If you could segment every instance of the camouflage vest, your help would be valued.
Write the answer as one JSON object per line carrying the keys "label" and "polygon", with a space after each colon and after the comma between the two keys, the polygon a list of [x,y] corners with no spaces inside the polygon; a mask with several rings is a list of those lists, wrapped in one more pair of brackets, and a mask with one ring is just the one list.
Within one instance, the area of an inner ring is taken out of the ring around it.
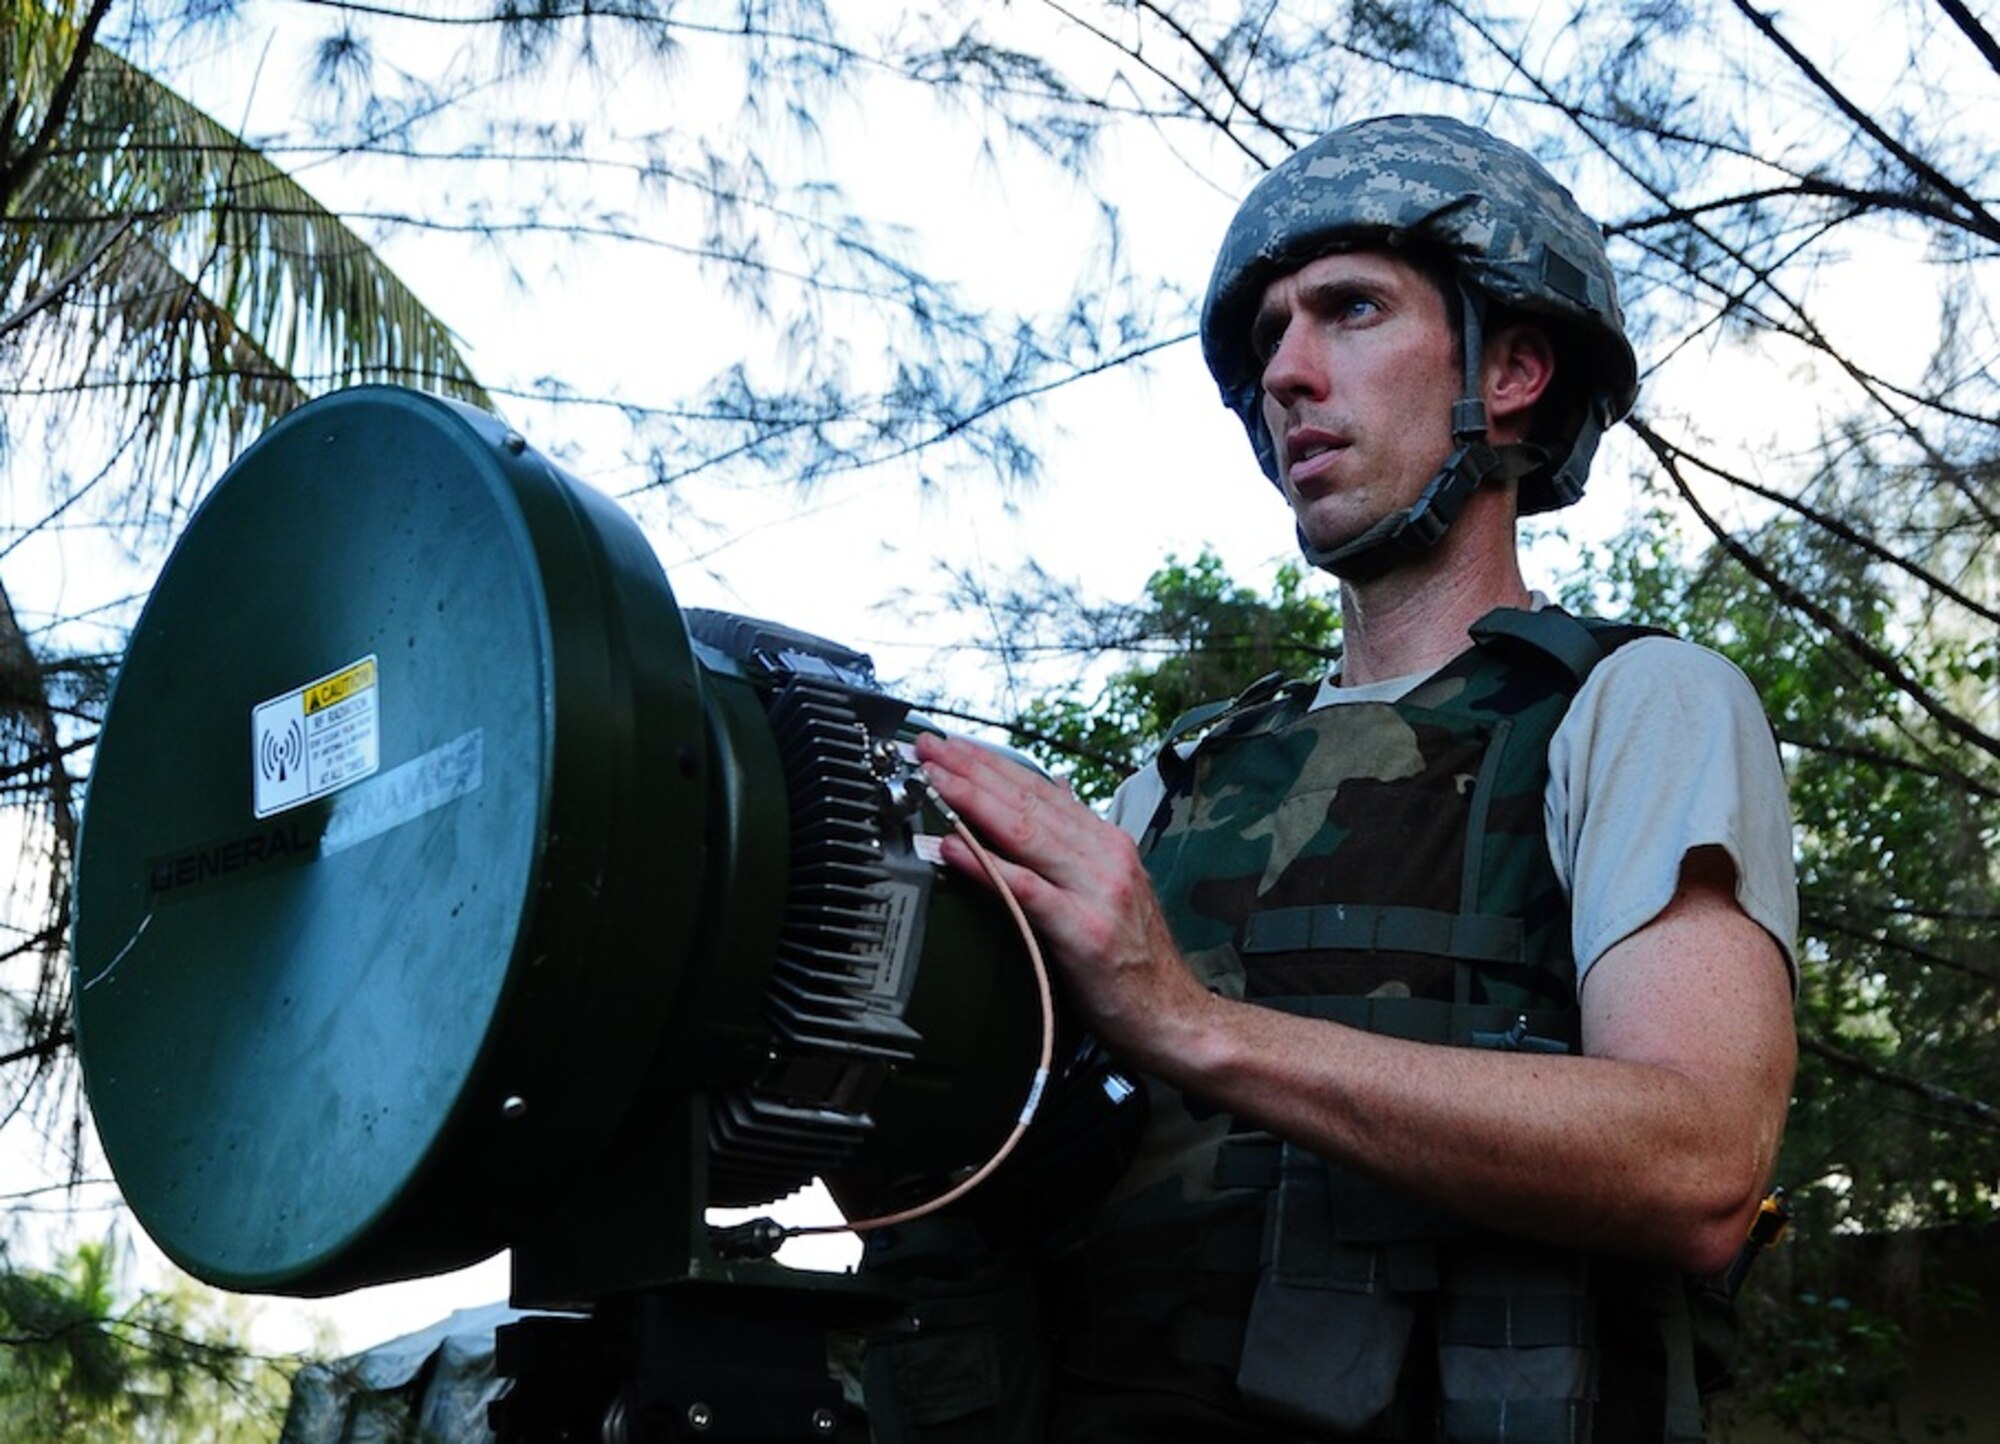
{"label": "camouflage vest", "polygon": [[[1688,1369],[1665,1365],[1685,1331],[1678,1278],[1495,1234],[1267,1135],[1154,1081],[1148,1137],[1076,1266],[1061,1354],[1074,1389],[1065,1437],[1157,1437],[1197,1421],[1209,1436],[1272,1439],[1339,1437],[1565,1441],[1699,1438],[1701,1423]],[[1396,703],[1347,703],[1310,710],[1311,687],[1229,708],[1185,759],[1165,755],[1169,790],[1141,840],[1147,867],[1180,946],[1211,989],[1269,1006],[1429,1043],[1566,1053],[1576,1048],[1579,1022],[1567,903],[1547,856],[1542,813],[1549,742],[1588,670],[1638,630],[1585,623],[1556,610],[1494,612],[1472,629],[1475,645]]]}

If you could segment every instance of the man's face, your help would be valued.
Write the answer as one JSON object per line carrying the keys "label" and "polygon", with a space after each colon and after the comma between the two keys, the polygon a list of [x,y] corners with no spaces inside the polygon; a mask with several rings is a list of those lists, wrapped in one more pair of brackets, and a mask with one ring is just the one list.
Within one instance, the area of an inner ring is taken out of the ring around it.
{"label": "man's face", "polygon": [[1281,484],[1308,542],[1324,550],[1351,540],[1383,517],[1413,503],[1451,451],[1450,414],[1464,382],[1444,297],[1423,271],[1392,254],[1364,251],[1322,256],[1267,286],[1251,330],[1253,350],[1262,363],[1263,417],[1279,460]]}

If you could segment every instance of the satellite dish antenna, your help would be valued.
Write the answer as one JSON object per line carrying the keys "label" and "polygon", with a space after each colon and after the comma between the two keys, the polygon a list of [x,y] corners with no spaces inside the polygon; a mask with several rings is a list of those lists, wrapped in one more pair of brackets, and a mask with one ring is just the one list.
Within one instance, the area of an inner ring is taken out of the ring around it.
{"label": "satellite dish antenna", "polygon": [[[709,1205],[766,1203],[821,1175],[850,1209],[894,1210],[980,1165],[1021,1121],[1044,1018],[1018,936],[997,901],[938,862],[939,818],[912,785],[909,739],[927,723],[880,689],[865,655],[798,631],[728,614],[684,613],[637,525],[489,415],[396,387],[357,387],[299,408],[244,453],[189,522],[131,636],[95,753],[76,872],[75,1007],[83,1074],[106,1154],[135,1216],[169,1256],[200,1279],[233,1290],[315,1296],[448,1270],[511,1247],[516,1304],[591,1310],[616,1339],[651,1337],[631,1319],[666,1319],[670,1345],[634,1345],[620,1417],[713,1385],[645,1360],[781,1358],[817,1377],[791,1393],[755,1375],[735,1397],[821,1431],[827,1389],[817,1331],[871,1286],[797,1275],[730,1245],[704,1222]],[[1083,1100],[1014,1200],[1071,1192],[1099,1113],[1128,1117],[1129,1085],[1099,1087],[1108,1064],[1082,1046],[1049,1093]]]}

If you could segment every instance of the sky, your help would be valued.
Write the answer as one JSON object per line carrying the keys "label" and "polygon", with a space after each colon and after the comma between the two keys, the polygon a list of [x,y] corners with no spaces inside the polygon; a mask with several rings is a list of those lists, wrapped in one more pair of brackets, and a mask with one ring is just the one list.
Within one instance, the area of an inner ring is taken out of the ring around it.
{"label": "sky", "polygon": [[[1256,468],[1236,419],[1219,406],[1194,344],[1183,342],[1136,366],[1075,384],[1045,399],[1036,427],[1046,460],[1041,481],[1009,491],[971,474],[928,485],[908,466],[835,479],[810,492],[733,473],[688,478],[668,497],[644,491],[600,413],[507,403],[528,440],[639,517],[682,604],[734,610],[805,628],[872,653],[887,685],[914,680],[992,706],[990,670],[976,652],[951,647],[980,622],[935,613],[941,564],[1000,583],[1029,559],[1098,600],[1132,600],[1163,558],[1216,550],[1235,576],[1256,585],[1293,552],[1288,516]],[[767,340],[714,282],[661,249],[606,245],[564,250],[525,238],[486,248],[421,226],[364,226],[425,302],[458,330],[480,375],[519,386],[548,374],[581,391],[663,403]],[[1041,162],[940,113],[920,91],[885,83],[826,111],[813,138],[770,142],[759,158],[781,173],[838,181],[867,213],[907,226],[915,259],[998,303],[1058,304],[1091,251],[1092,191]],[[1093,175],[1124,197],[1123,244],[1134,272],[1166,278],[1161,304],[1191,313],[1238,189],[1205,178],[1244,173],[1211,153],[1177,161],[1171,147],[1111,145]],[[621,62],[595,80],[509,92],[503,105],[524,119],[631,133],[675,127],[722,137],[744,122],[720,48],[693,44],[669,76]],[[175,80],[220,117],[252,134],[297,134],[313,103],[302,73],[295,8],[251,5],[236,30],[211,39]],[[304,1342],[315,1318],[332,1322],[341,1348],[357,1348],[505,1293],[504,1265],[493,1262],[463,1276],[298,1307],[270,1304],[263,1338],[282,1347]],[[70,614],[142,588],[158,552],[131,554],[100,534],[78,532],[8,558],[7,585],[25,619]],[[540,175],[412,170],[297,152],[302,179],[334,207],[360,215],[465,202],[423,190],[441,184],[496,203]],[[1703,398],[1661,389],[1647,403],[1693,413],[1704,427],[1760,436],[1773,455],[1810,444],[1811,418],[1769,406],[1770,361],[1710,339]],[[1899,316],[1916,366],[1929,329],[1922,277],[1866,255],[1818,284],[1855,287],[1857,317]],[[1555,588],[1577,543],[1617,531],[1643,500],[1602,483],[1529,549],[1530,584]],[[670,235],[685,222],[608,169],[564,185],[544,212],[602,204]],[[393,36],[395,65],[422,68],[436,35]],[[17,493],[4,501],[17,527],[33,503]],[[1621,475],[1615,435],[1598,475]]]}
{"label": "sky", "polygon": [[[1253,462],[1236,420],[1218,404],[1193,344],[1176,345],[1150,363],[1073,385],[1049,399],[1037,428],[1049,461],[1041,482],[1007,491],[980,475],[926,485],[906,466],[835,479],[806,494],[783,482],[709,474],[680,483],[671,499],[639,491],[618,450],[619,433],[588,410],[558,411],[507,403],[530,443],[630,509],[644,524],[680,602],[771,618],[871,652],[884,681],[958,679],[956,694],[974,708],[994,705],[981,658],[937,650],[956,624],[934,614],[942,564],[1000,583],[1029,558],[1099,598],[1133,598],[1164,558],[1214,548],[1245,578],[1263,575],[1292,552],[1286,514]],[[748,348],[768,345],[708,279],[636,246],[573,251],[517,240],[497,252],[419,228],[374,227],[381,249],[428,306],[455,327],[481,377],[517,384],[551,374],[583,393],[669,400]],[[979,137],[939,123],[921,97],[890,86],[850,112],[825,116],[825,133],[793,159],[801,175],[820,169],[854,192],[859,207],[924,231],[919,259],[999,298],[1065,298],[1094,217],[1087,192],[1042,166],[980,152]],[[349,1351],[426,1325],[448,1311],[505,1296],[505,1258],[443,1280],[421,1280],[321,1301],[257,1300],[257,1341],[273,1349],[307,1348],[331,1329],[335,1348]],[[7,586],[29,625],[143,592],[159,552],[81,527],[51,534],[8,557]],[[250,20],[181,78],[184,90],[247,131],[297,133],[295,13]],[[1185,293],[1199,292],[1229,199],[1187,174],[1166,170],[1128,219],[1134,267],[1180,278]],[[328,204],[357,213],[422,208],[421,179],[308,159],[301,176]],[[574,111],[598,127],[644,130],[663,120],[616,75],[593,87],[530,95],[533,104]],[[655,225],[645,196],[616,174],[592,177],[589,199]],[[851,1239],[795,1243],[786,1257],[837,1268],[854,1255]],[[117,1225],[145,1277],[172,1269],[128,1219]],[[726,127],[733,99],[674,94],[674,123],[704,103]],[[74,1221],[84,1237],[105,1224],[111,1205],[100,1188]],[[34,519],[34,499],[17,491],[6,499],[10,530]],[[826,1219],[825,1202],[804,1201],[781,1215]],[[487,168],[478,183],[503,192],[507,182]]]}
{"label": "sky", "polygon": [[[832,481],[812,493],[718,477],[679,483],[673,506],[633,489],[630,473],[553,419],[547,433],[529,429],[531,444],[563,452],[573,474],[619,499],[644,523],[681,605],[715,607],[795,625],[870,652],[885,684],[957,678],[943,689],[976,710],[993,704],[984,657],[937,648],[958,626],[920,599],[937,592],[942,564],[1001,583],[1029,559],[1099,598],[1134,598],[1165,557],[1216,549],[1245,577],[1262,576],[1293,553],[1288,515],[1256,467],[1236,419],[1221,407],[1193,343],[1181,343],[1144,368],[1126,368],[1064,389],[1043,407],[1046,477],[1009,493],[979,475],[926,487],[902,467]],[[1089,229],[1088,196],[1040,167],[971,158],[973,137],[940,125],[921,97],[889,89],[827,139],[823,163],[865,210],[923,227],[922,261],[1004,296],[1064,295]],[[530,336],[538,365],[560,363],[571,384],[652,396],[724,359],[742,319],[657,282],[640,255],[554,265],[503,306],[484,301],[491,287],[447,253],[415,252],[404,268],[414,287],[463,329],[476,362],[513,353]],[[505,1294],[504,1264],[497,1259],[461,1275],[268,1311],[276,1319],[331,1320],[349,1345]],[[1179,277],[1197,294],[1231,205],[1208,187],[1163,173],[1161,193],[1127,221],[1136,266]],[[846,1267],[859,1250],[851,1236],[788,1244],[783,1258],[802,1267]],[[828,1222],[831,1205],[816,1191],[774,1210],[783,1221]]]}

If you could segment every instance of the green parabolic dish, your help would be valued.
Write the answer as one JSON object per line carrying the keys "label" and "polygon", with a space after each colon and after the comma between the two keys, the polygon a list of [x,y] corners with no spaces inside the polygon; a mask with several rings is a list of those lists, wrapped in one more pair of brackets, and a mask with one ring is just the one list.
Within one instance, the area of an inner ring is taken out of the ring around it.
{"label": "green parabolic dish", "polygon": [[480,413],[395,388],[366,387],[328,397],[283,420],[227,472],[171,557],[131,639],[93,765],[77,878],[76,1009],[86,1084],[108,1159],[139,1220],[167,1252],[197,1277],[232,1289],[315,1294],[452,1267],[497,1249],[621,1123],[671,1013],[700,894],[705,751],[698,672],[667,582],[634,524]]}

